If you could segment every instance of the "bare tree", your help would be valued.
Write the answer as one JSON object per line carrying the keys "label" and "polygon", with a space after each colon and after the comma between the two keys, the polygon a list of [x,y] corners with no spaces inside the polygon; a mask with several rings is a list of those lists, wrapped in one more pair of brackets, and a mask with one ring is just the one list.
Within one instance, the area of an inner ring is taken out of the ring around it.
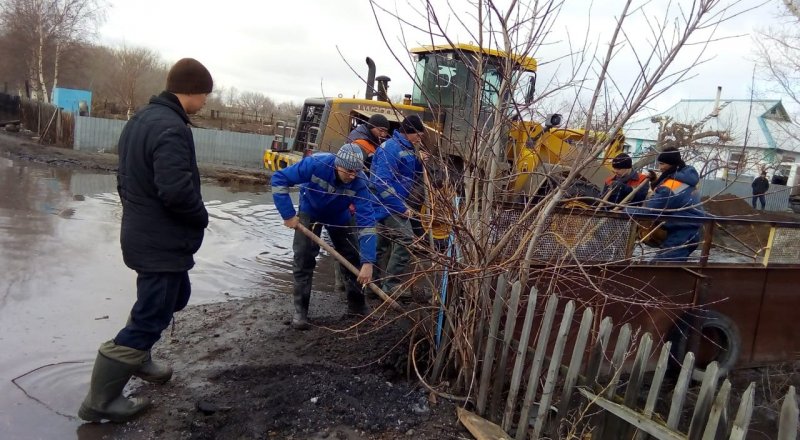
{"label": "bare tree", "polygon": [[238,88],[232,86],[232,87],[228,88],[224,94],[224,103],[227,107],[231,107],[235,106],[238,99],[239,93]]}
{"label": "bare tree", "polygon": [[[800,123],[800,7],[797,2],[790,0],[784,0],[787,9],[775,24],[757,33],[754,39],[756,46],[758,65],[762,74],[773,86],[769,91],[775,92],[788,99],[795,110],[792,118],[796,125]],[[786,132],[796,139],[800,139],[800,135],[790,129]]]}
{"label": "bare tree", "polygon": [[249,112],[259,115],[265,115],[274,112],[275,108],[275,104],[273,100],[262,93],[258,92],[253,92],[247,91],[240,94],[237,100],[237,106]]}
{"label": "bare tree", "polygon": [[[510,130],[526,131],[534,144],[542,135],[542,124],[521,120],[524,113],[543,114],[514,99],[486,100],[486,95],[509,98],[525,88],[514,68],[522,57],[533,57],[550,43],[564,1],[539,1],[502,3],[490,0],[473,1],[474,8],[467,13],[454,10],[451,2],[440,8],[425,0],[411,13],[400,16],[377,0],[372,1],[374,11],[383,31],[395,22],[408,42],[450,46],[478,85],[470,101],[442,120],[469,117],[459,130],[440,134],[444,144],[450,139],[464,140],[457,147],[450,147],[450,157],[438,157],[442,163],[458,163],[446,169],[454,175],[455,189],[446,183],[442,189],[427,184],[428,200],[438,221],[447,222],[458,245],[458,259],[425,249],[435,263],[446,265],[451,274],[449,288],[454,292],[452,305],[440,305],[447,315],[450,340],[441,368],[430,370],[424,380],[439,384],[445,371],[457,372],[456,389],[469,395],[475,391],[481,333],[487,328],[492,299],[487,284],[500,273],[525,285],[536,279],[547,279],[551,286],[562,286],[567,282],[595,289],[598,301],[634,301],[630,298],[609,299],[607,290],[600,290],[598,280],[581,269],[592,264],[579,259],[579,248],[598,235],[584,226],[567,237],[549,230],[557,210],[572,201],[573,189],[588,178],[589,170],[597,165],[629,119],[665,91],[688,78],[693,68],[708,59],[707,48],[724,37],[716,34],[719,24],[747,10],[737,0],[700,0],[687,4],[620,1],[613,28],[605,29],[603,41],[591,42],[588,35],[571,42],[566,52],[549,58],[550,67],[565,65],[566,74],[537,90],[538,98],[572,94],[572,100],[558,105],[573,112],[566,118],[569,123],[581,122],[584,136],[578,137],[567,163],[549,163],[539,158],[540,167],[532,171],[555,183],[547,192],[522,200],[511,213],[500,204],[508,200],[508,187],[520,173],[521,155],[508,155]],[[463,40],[489,50],[486,54],[457,50]],[[501,54],[497,73],[489,72],[488,53]],[[436,101],[437,85],[426,92],[418,81],[416,90]],[[543,254],[553,243],[560,245],[558,254]],[[413,32],[425,33],[426,37],[408,36]],[[451,195],[461,193],[457,205]],[[395,43],[385,34],[388,47]],[[406,57],[398,52],[395,59],[402,60]],[[487,75],[494,75],[488,87]]]}
{"label": "bare tree", "polygon": [[0,24],[21,49],[24,55],[21,61],[25,64],[28,80],[32,86],[35,98],[50,102],[48,81],[53,89],[58,86],[61,57],[68,46],[89,39],[98,25],[104,18],[102,0],[5,0],[0,3]]}
{"label": "bare tree", "polygon": [[153,71],[158,65],[158,54],[148,48],[123,46],[112,51],[114,62],[108,77],[108,82],[115,98],[125,106],[128,118],[132,115],[135,108],[144,98],[141,92],[141,79],[147,74]]}

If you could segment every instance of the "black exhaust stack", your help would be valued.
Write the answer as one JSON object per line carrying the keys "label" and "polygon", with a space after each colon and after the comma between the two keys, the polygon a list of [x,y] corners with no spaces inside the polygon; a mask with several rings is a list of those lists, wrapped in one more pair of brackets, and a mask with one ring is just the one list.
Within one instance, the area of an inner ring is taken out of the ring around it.
{"label": "black exhaust stack", "polygon": [[368,71],[366,83],[366,90],[365,99],[371,100],[376,94],[374,84],[375,83],[376,67],[374,61],[370,57],[366,57],[366,62],[368,66]]}
{"label": "black exhaust stack", "polygon": [[378,86],[377,95],[377,100],[385,102],[389,102],[388,93],[388,85],[390,78],[386,76],[380,76],[376,78]]}

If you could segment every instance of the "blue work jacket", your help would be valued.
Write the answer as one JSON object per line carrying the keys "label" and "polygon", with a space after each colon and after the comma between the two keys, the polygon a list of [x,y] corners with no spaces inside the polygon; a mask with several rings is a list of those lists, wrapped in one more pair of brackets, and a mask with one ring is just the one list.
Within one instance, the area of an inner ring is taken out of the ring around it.
{"label": "blue work jacket", "polygon": [[359,231],[358,235],[361,263],[376,263],[376,246],[375,223],[371,194],[368,189],[366,176],[361,171],[352,182],[345,184],[338,179],[335,166],[335,155],[328,153],[318,153],[303,159],[298,163],[278,171],[272,176],[271,181],[274,203],[284,221],[297,215],[289,193],[290,187],[300,186],[299,211],[308,215],[312,221],[326,225],[347,227],[352,224],[353,216],[350,209],[351,203],[355,208],[355,222]]}

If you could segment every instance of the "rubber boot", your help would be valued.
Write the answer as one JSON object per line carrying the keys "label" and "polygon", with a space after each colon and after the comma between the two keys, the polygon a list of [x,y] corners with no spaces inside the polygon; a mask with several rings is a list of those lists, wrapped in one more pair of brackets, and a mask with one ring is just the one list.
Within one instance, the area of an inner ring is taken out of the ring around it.
{"label": "rubber boot", "polygon": [[301,294],[299,296],[296,289],[294,297],[294,303],[295,311],[292,318],[291,325],[295,330],[307,330],[310,328],[310,324],[308,320],[308,298]]}
{"label": "rubber boot", "polygon": [[307,330],[311,327],[307,317],[307,310],[299,310],[294,312],[291,323],[292,328],[296,330]]}
{"label": "rubber boot", "polygon": [[172,378],[173,370],[170,366],[153,361],[150,353],[148,350],[147,358],[139,369],[134,372],[133,375],[145,381],[157,384],[163,384],[167,382]]}
{"label": "rubber boot", "polygon": [[129,421],[137,416],[150,405],[150,400],[143,398],[127,398],[123,396],[122,391],[132,375],[141,365],[129,364],[109,358],[98,351],[91,378],[90,390],[80,407],[78,415],[81,419],[92,422],[99,422],[105,419],[117,423]]}
{"label": "rubber boot", "polygon": [[348,292],[347,307],[347,312],[349,315],[366,316],[370,314],[371,312],[370,308],[368,307],[366,303],[364,294],[358,291],[352,292]]}
{"label": "rubber boot", "polygon": [[342,274],[342,270],[341,265],[338,261],[334,261],[334,270],[335,280],[334,289],[335,293],[340,295],[346,298],[346,283]]}

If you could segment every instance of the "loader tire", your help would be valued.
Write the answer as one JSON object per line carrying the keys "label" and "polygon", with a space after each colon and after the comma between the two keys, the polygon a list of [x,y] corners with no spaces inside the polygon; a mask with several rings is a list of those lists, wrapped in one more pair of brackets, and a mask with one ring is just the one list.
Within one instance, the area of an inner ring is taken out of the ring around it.
{"label": "loader tire", "polygon": [[[707,365],[714,361],[718,363],[719,377],[726,377],[736,364],[741,353],[742,345],[740,334],[737,326],[728,316],[713,310],[700,311],[698,326],[700,337],[698,351],[695,355],[695,364],[692,374],[694,380],[701,381],[704,377]],[[679,370],[687,350],[688,325],[682,320],[669,334],[668,339],[672,342],[671,357],[672,367]]]}

